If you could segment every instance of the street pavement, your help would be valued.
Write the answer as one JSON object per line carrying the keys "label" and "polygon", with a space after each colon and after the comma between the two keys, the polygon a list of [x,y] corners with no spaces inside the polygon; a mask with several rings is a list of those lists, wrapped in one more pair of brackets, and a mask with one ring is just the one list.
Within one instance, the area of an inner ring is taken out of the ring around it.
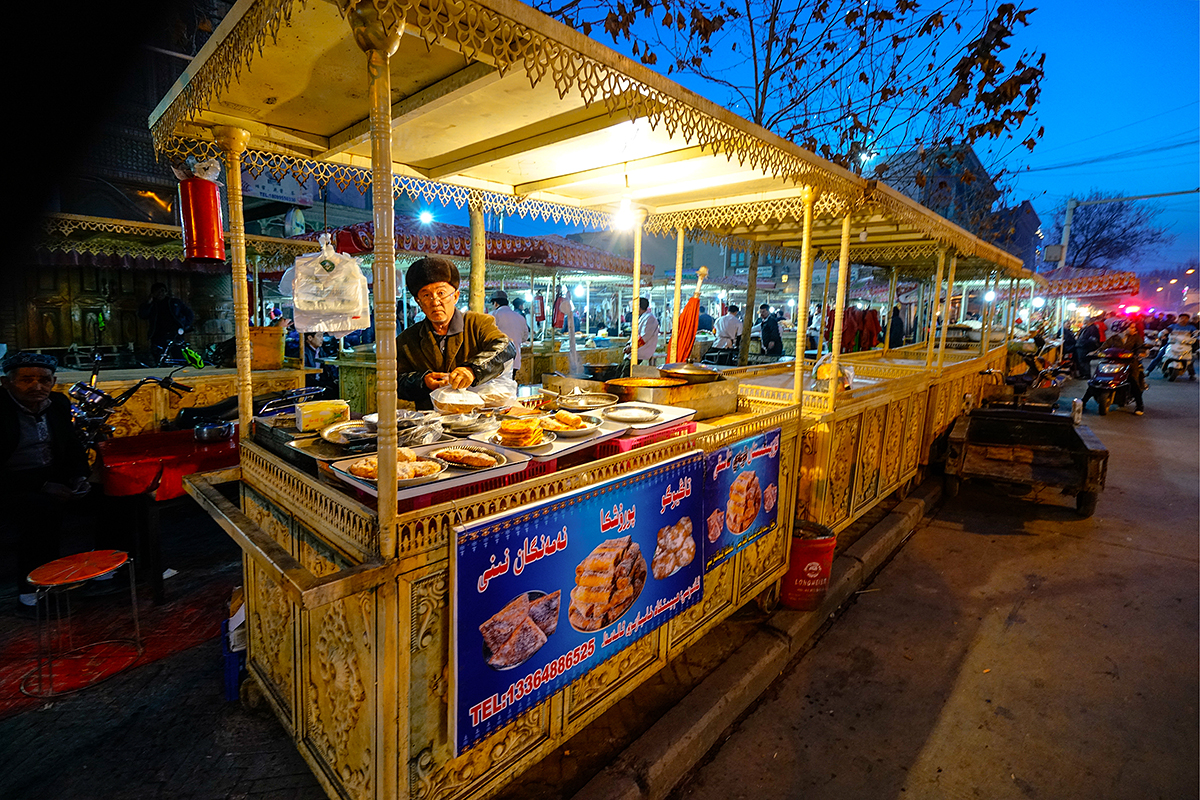
{"label": "street pavement", "polygon": [[[1068,497],[1015,497],[992,486],[969,483],[917,532],[807,653],[798,658],[670,796],[675,800],[911,798],[1180,799],[1198,797],[1200,667],[1197,636],[1200,450],[1197,383],[1151,379],[1143,418],[1121,410],[1100,418],[1092,404],[1084,420],[1111,451],[1106,486],[1093,519],[1079,519]],[[1063,394],[1082,396],[1083,384],[1075,381]]]}
{"label": "street pavement", "polygon": [[[695,742],[720,742],[673,793],[675,800],[754,798],[1189,798],[1197,796],[1198,451],[1197,384],[1153,381],[1144,418],[1123,412],[1085,418],[1111,451],[1107,486],[1095,517],[1081,521],[1067,497],[1015,497],[973,483],[921,523],[927,501],[909,500],[881,511],[862,541],[834,563],[838,595],[818,613],[741,611],[661,674],[507,789],[504,798],[566,798],[588,784],[579,797],[664,796],[675,780],[625,781],[632,794],[607,789],[603,767],[646,753],[648,739],[660,739],[662,758],[647,768],[653,777],[687,772]],[[220,642],[214,640],[0,722],[0,798],[309,799],[325,796],[290,740],[271,714],[223,701]],[[188,580],[237,568],[237,550],[214,524],[197,514],[174,519],[176,539],[206,556],[200,565],[183,551],[166,558]],[[918,523],[919,530],[871,582],[862,583]],[[712,711],[735,695],[745,698],[746,714]],[[928,486],[913,495],[935,499]]]}

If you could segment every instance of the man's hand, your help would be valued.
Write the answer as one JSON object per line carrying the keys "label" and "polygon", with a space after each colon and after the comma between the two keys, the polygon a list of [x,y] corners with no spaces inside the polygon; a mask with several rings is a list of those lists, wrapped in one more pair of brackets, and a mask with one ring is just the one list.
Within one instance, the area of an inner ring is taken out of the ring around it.
{"label": "man's hand", "polygon": [[428,372],[424,378],[424,382],[427,388],[432,391],[444,387],[450,383],[450,376],[448,373],[436,372]]}
{"label": "man's hand", "polygon": [[475,378],[475,373],[469,367],[457,367],[449,373],[448,380],[449,385],[455,389],[463,389],[471,386]]}

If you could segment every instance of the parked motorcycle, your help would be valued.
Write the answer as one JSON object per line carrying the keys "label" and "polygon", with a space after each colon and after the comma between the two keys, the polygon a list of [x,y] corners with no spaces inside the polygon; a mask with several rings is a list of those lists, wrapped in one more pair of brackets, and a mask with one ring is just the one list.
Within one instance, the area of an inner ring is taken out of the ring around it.
{"label": "parked motorcycle", "polygon": [[1113,404],[1123,408],[1134,398],[1129,382],[1135,378],[1133,373],[1135,354],[1128,351],[1109,348],[1096,353],[1099,359],[1088,385],[1082,402],[1085,408],[1089,399],[1095,398],[1098,405],[1099,415],[1106,415]]}
{"label": "parked motorcycle", "polygon": [[1188,372],[1193,360],[1196,341],[1196,335],[1183,331],[1176,331],[1171,333],[1165,346],[1167,349],[1162,362],[1163,375],[1171,382],[1184,373]]}
{"label": "parked motorcycle", "polygon": [[[154,384],[180,397],[193,389],[175,380],[174,375],[188,364],[178,366],[165,377],[145,377],[115,397],[98,387],[100,356],[97,348],[93,355],[93,369],[89,380],[76,383],[66,392],[72,401],[73,418],[76,432],[89,454],[94,456],[98,443],[112,437],[113,427],[107,423],[109,418],[147,384]],[[168,423],[163,427],[176,430],[201,427],[236,419],[238,415],[238,397],[232,396],[207,406],[183,408],[173,422]],[[271,416],[291,410],[295,404],[322,392],[322,387],[306,387],[256,396],[253,400],[253,416]]]}

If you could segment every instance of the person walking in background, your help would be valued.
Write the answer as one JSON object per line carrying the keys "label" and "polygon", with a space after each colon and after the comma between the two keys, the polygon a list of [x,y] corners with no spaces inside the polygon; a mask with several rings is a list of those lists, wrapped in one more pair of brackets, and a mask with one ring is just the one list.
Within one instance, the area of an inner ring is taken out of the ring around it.
{"label": "person walking in background", "polygon": [[524,315],[510,307],[507,293],[503,290],[496,290],[491,296],[490,300],[493,305],[492,315],[498,328],[511,340],[516,350],[516,354],[513,360],[512,367],[514,373],[520,369],[521,363],[521,346],[529,337],[529,329]]}
{"label": "person walking in background", "polygon": [[138,307],[138,316],[149,322],[149,341],[154,359],[158,359],[170,343],[180,338],[186,331],[191,330],[194,322],[194,314],[191,308],[181,300],[170,295],[166,285],[160,282],[152,285],[150,297]]}
{"label": "person walking in background", "polygon": [[[651,362],[654,357],[657,348],[659,335],[659,326],[658,321],[650,307],[649,299],[645,297],[639,297],[639,305],[640,313],[638,325],[638,332],[639,336],[636,357],[637,362]],[[626,345],[624,350],[627,355],[630,351],[630,346]]]}
{"label": "person walking in background", "polygon": [[713,329],[716,337],[713,347],[717,349],[729,349],[735,347],[743,331],[743,321],[738,317],[739,307],[735,304],[729,304],[727,313],[716,321]]}
{"label": "person walking in background", "polygon": [[777,358],[783,354],[783,344],[777,318],[769,311],[769,305],[765,303],[759,306],[760,326],[760,340],[763,354]]}
{"label": "person walking in background", "polygon": [[900,306],[894,306],[888,323],[887,330],[888,344],[889,348],[898,348],[903,346],[905,333],[903,319]]}
{"label": "person walking in background", "polygon": [[1091,358],[1095,351],[1100,347],[1101,341],[1096,319],[1094,317],[1081,331],[1076,340],[1075,355],[1080,378],[1087,380],[1091,378]]}

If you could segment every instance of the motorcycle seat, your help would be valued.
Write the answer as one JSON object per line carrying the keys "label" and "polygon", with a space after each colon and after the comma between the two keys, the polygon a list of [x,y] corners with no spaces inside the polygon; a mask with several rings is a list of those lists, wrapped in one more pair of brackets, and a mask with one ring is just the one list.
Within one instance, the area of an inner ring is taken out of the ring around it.
{"label": "motorcycle seat", "polygon": [[[182,409],[176,419],[175,425],[180,428],[193,427],[198,424],[206,422],[218,422],[238,419],[238,397],[234,395],[209,405],[186,408]],[[256,414],[269,402],[283,398],[289,392],[280,391],[253,397],[253,407]]]}

